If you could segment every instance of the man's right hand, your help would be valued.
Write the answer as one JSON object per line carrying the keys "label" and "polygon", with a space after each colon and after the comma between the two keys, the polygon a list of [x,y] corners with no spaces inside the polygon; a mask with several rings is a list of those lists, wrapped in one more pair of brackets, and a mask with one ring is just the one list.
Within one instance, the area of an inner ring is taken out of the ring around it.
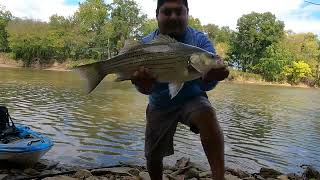
{"label": "man's right hand", "polygon": [[151,93],[156,81],[156,77],[151,73],[149,69],[143,67],[139,67],[141,68],[133,74],[131,78],[131,80],[132,84],[136,85],[137,88],[139,92],[140,92],[147,95],[151,94]]}

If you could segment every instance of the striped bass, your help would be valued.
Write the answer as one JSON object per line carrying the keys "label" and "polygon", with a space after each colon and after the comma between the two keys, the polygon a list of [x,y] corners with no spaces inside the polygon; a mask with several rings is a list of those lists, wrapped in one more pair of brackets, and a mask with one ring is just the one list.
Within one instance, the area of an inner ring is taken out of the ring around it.
{"label": "striped bass", "polygon": [[149,69],[157,78],[157,82],[164,82],[169,83],[169,90],[171,98],[174,98],[180,91],[186,81],[190,81],[199,78],[213,68],[220,68],[225,66],[216,55],[203,49],[176,41],[175,39],[165,35],[159,35],[151,43],[143,44],[138,41],[132,40],[127,40],[124,47],[118,55],[107,60],[100,61],[90,64],[82,65],[75,68],[75,71],[79,73],[87,82],[86,92],[89,93],[94,90],[101,81],[109,74],[116,74],[117,78],[116,81],[130,80],[135,71],[136,71],[142,66]]}

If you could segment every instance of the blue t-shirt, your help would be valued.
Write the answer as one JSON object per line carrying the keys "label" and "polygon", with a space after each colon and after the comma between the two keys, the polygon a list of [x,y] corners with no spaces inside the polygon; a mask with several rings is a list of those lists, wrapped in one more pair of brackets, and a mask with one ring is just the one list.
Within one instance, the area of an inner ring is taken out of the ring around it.
{"label": "blue t-shirt", "polygon": [[[183,87],[178,94],[178,95],[171,99],[169,94],[168,83],[161,83],[157,82],[152,92],[149,96],[149,104],[150,104],[157,108],[163,108],[182,104],[195,96],[199,96],[206,95],[205,91],[211,90],[217,85],[218,81],[211,82],[205,84],[201,79],[196,79],[196,80],[185,82]],[[215,50],[212,44],[204,33],[198,31],[190,27],[188,27],[184,35],[176,40],[178,41],[187,44],[199,47],[215,54]],[[140,40],[143,43],[148,43],[152,41],[159,33],[158,29]]]}

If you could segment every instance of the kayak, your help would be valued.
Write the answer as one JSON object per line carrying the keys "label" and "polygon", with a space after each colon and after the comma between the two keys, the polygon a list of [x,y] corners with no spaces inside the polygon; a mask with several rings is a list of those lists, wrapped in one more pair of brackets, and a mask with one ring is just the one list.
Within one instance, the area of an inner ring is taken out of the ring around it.
{"label": "kayak", "polygon": [[39,133],[32,130],[28,127],[20,124],[16,124],[15,127],[17,128],[18,132],[16,135],[7,137],[5,140],[0,141],[0,161],[5,161],[13,163],[24,164],[34,164],[39,161],[39,159],[51,149],[54,143],[47,137]]}

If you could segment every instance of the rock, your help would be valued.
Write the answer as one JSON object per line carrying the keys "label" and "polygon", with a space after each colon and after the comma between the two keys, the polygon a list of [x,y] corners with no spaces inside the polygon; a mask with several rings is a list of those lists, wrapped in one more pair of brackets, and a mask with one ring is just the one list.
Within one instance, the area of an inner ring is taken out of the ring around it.
{"label": "rock", "polygon": [[86,178],[93,176],[89,170],[85,169],[80,169],[82,170],[78,170],[73,176],[75,178],[83,179]]}
{"label": "rock", "polygon": [[201,178],[210,177],[212,176],[212,172],[210,171],[207,171],[199,173],[199,177]]}
{"label": "rock", "polygon": [[262,177],[267,179],[268,178],[274,178],[274,179],[281,175],[282,175],[282,173],[273,169],[268,168],[264,168],[264,167],[260,169],[260,173],[259,173]]}
{"label": "rock", "polygon": [[23,171],[20,169],[12,169],[11,168],[10,173],[14,175],[19,175],[23,174]]}
{"label": "rock", "polygon": [[41,175],[43,175],[56,174],[60,173],[62,172],[54,169],[50,170],[47,170],[41,171]]}
{"label": "rock", "polygon": [[181,174],[183,175],[180,175],[176,176],[176,180],[185,180],[185,175]]}
{"label": "rock", "polygon": [[163,174],[169,174],[173,173],[173,171],[169,169],[165,170],[164,169]]}
{"label": "rock", "polygon": [[78,180],[80,179],[69,177],[71,176],[61,176],[63,175],[59,176],[49,177],[42,179],[45,180]]}
{"label": "rock", "polygon": [[242,178],[242,180],[255,180],[255,178],[251,176],[249,177]]}
{"label": "rock", "polygon": [[120,178],[122,179],[120,180],[137,180],[137,178],[129,176],[125,176]]}
{"label": "rock", "polygon": [[289,180],[288,176],[286,175],[281,175],[276,178],[279,180]]}
{"label": "rock", "polygon": [[195,168],[191,168],[186,172],[185,173],[185,178],[189,178],[187,179],[192,178],[199,178],[199,171]]}
{"label": "rock", "polygon": [[312,178],[316,179],[320,179],[320,174],[316,169],[311,166],[307,165],[303,165],[305,166],[301,166],[305,169],[302,175],[303,178],[306,179],[312,179]]}
{"label": "rock", "polygon": [[162,180],[170,180],[167,175],[163,175],[163,176]]}
{"label": "rock", "polygon": [[[139,178],[142,180],[151,180],[151,179],[148,172],[140,172],[139,174]],[[165,175],[163,175],[162,180],[169,180],[169,178]]]}
{"label": "rock", "polygon": [[190,160],[189,158],[182,157],[181,159],[177,160],[176,165],[175,163],[175,167],[177,167],[179,169],[183,168],[187,166]]}
{"label": "rock", "polygon": [[229,174],[224,176],[225,180],[242,180],[236,176]]}
{"label": "rock", "polygon": [[49,170],[54,168],[57,167],[58,163],[59,165],[59,162],[46,160],[47,159],[42,159],[32,168],[38,170],[38,171],[41,170]]}
{"label": "rock", "polygon": [[135,176],[139,176],[140,171],[137,169],[133,168],[128,171],[131,175]]}
{"label": "rock", "polygon": [[8,176],[8,174],[0,174],[0,180],[3,180],[7,178]]}
{"label": "rock", "polygon": [[256,180],[264,180],[266,179],[261,176],[262,175],[257,174],[253,174],[253,176],[255,179]]}
{"label": "rock", "polygon": [[151,180],[151,179],[148,172],[141,172],[140,171],[139,176],[142,180]]}
{"label": "rock", "polygon": [[[88,177],[84,179],[86,180],[101,180],[101,178],[93,176]],[[106,177],[106,179],[107,179],[107,178]]]}
{"label": "rock", "polygon": [[302,180],[302,177],[294,173],[290,173],[288,174],[287,175],[288,179],[291,180]]}
{"label": "rock", "polygon": [[112,168],[108,168],[96,169],[91,171],[92,175],[101,176],[99,175],[104,175],[108,173],[114,173],[128,175],[132,176],[130,175],[132,175],[129,171],[133,169],[129,167],[114,167]]}
{"label": "rock", "polygon": [[40,174],[40,172],[34,169],[29,168],[27,169],[26,169],[23,171],[26,175],[35,176]]}
{"label": "rock", "polygon": [[250,174],[246,172],[239,169],[236,169],[226,168],[226,171],[233,175],[238,177],[242,179],[248,177],[250,177]]}
{"label": "rock", "polygon": [[7,169],[0,169],[0,174],[8,174],[10,171]]}
{"label": "rock", "polygon": [[196,168],[197,170],[201,172],[206,171],[208,171],[209,170],[207,166],[195,163],[190,161],[188,164],[188,166],[191,166],[192,168]]}

